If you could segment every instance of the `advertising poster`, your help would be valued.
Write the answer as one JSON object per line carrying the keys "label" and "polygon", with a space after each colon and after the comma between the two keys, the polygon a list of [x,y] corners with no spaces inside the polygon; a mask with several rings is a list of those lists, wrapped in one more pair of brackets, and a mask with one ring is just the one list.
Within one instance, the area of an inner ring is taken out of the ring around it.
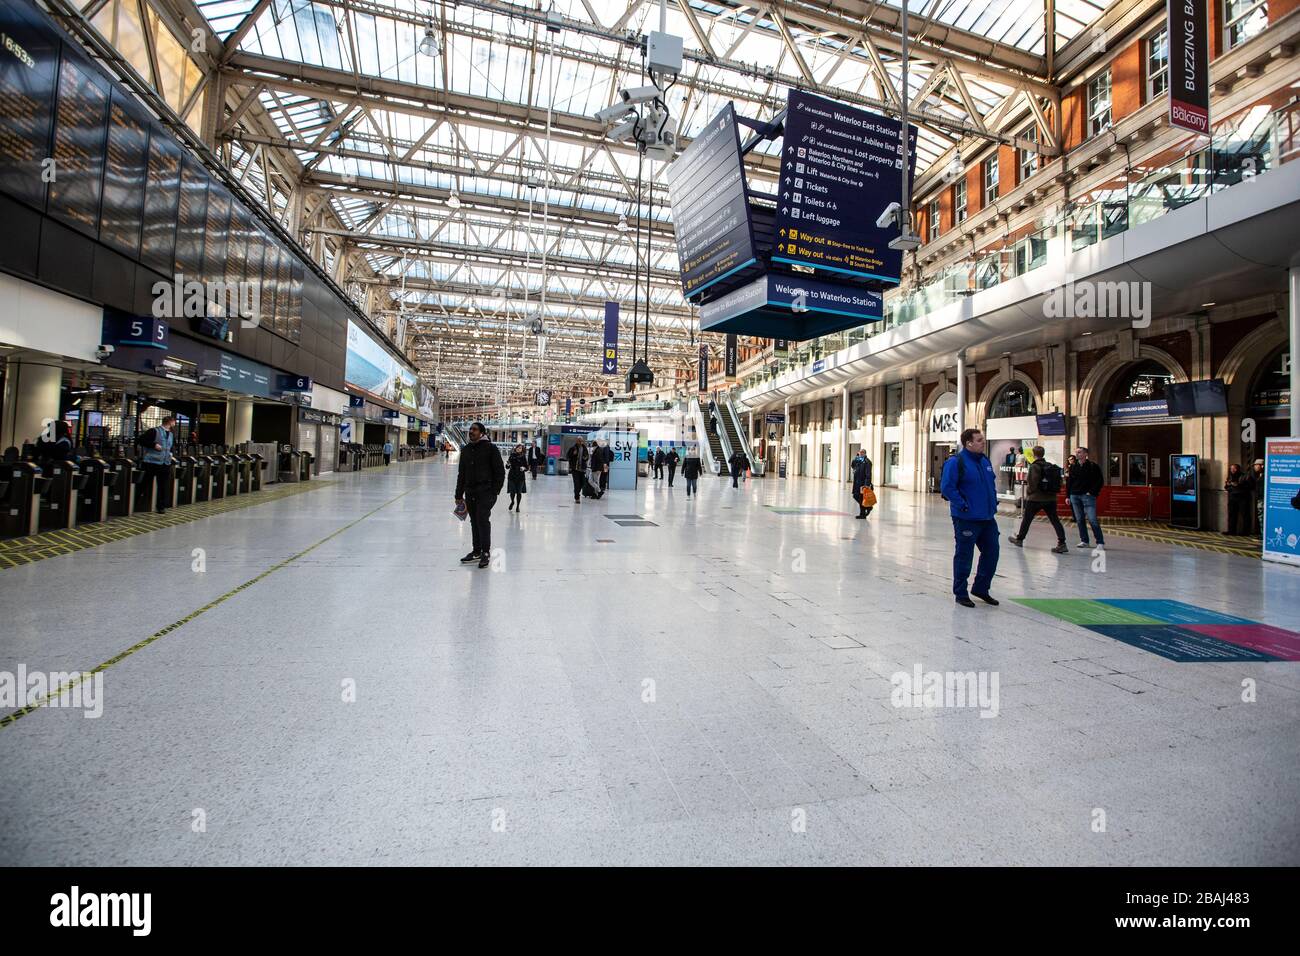
{"label": "advertising poster", "polygon": [[376,397],[414,409],[419,408],[417,394],[418,380],[414,373],[404,367],[384,348],[354,323],[349,321],[346,353],[345,378],[347,384],[366,391]]}
{"label": "advertising poster", "polygon": [[1263,530],[1263,559],[1300,565],[1300,438],[1267,438],[1266,443]]}
{"label": "advertising poster", "polygon": [[1209,128],[1209,46],[1207,5],[1186,0],[1167,0],[1167,61],[1169,65],[1169,121],[1172,126],[1207,135]]}
{"label": "advertising poster", "polygon": [[1170,513],[1171,523],[1177,526],[1191,528],[1199,528],[1198,470],[1198,457],[1194,455],[1170,455]]}

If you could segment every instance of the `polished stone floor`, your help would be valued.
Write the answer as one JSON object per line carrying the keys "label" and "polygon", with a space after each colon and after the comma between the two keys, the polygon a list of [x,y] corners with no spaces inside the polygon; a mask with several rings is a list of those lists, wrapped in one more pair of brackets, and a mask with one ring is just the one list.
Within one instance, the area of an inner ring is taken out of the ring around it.
{"label": "polished stone floor", "polygon": [[[1300,570],[1114,536],[1103,567],[1087,552],[1052,555],[1049,529],[1035,526],[1023,552],[1005,545],[994,589],[1001,607],[957,608],[950,593],[951,526],[939,499],[887,491],[869,521],[855,521],[847,490],[816,480],[703,481],[697,500],[661,481],[574,506],[567,478],[538,479],[518,516],[496,506],[492,568],[460,565],[470,530],[450,515],[454,460],[330,477],[312,492],[0,572],[0,673],[88,670],[162,633],[102,671],[102,716],[45,705],[0,730],[0,864],[1300,864],[1300,662],[1177,663],[1006,599],[1021,597],[1168,599],[1300,631]],[[895,675],[973,671],[990,695],[937,707],[899,707]]]}

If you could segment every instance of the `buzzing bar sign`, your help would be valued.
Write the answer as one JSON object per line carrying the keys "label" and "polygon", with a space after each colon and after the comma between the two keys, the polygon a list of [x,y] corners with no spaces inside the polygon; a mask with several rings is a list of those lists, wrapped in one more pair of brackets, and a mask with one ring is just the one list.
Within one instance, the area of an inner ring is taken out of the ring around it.
{"label": "buzzing bar sign", "polygon": [[1170,125],[1193,132],[1209,135],[1209,84],[1207,6],[1202,0],[1167,0]]}

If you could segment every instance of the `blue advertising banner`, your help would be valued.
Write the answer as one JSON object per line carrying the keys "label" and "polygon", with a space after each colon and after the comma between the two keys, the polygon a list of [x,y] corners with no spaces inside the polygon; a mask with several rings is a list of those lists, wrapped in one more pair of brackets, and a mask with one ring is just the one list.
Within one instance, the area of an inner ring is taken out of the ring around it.
{"label": "blue advertising banner", "polygon": [[729,102],[694,139],[665,172],[678,251],[683,293],[688,298],[757,261],[737,122],[733,105]]}
{"label": "blue advertising banner", "polygon": [[617,374],[618,360],[617,354],[618,338],[619,303],[609,301],[605,302],[604,332],[604,355],[602,367],[603,374]]}
{"label": "blue advertising banner", "polygon": [[1267,438],[1266,442],[1263,529],[1263,559],[1300,565],[1300,438]]}
{"label": "blue advertising banner", "polygon": [[[899,233],[897,228],[882,229],[875,224],[879,215],[900,196],[903,160],[900,154],[900,123],[893,119],[792,89],[788,94],[775,228],[777,241],[771,260],[898,284],[903,253],[887,246]],[[915,162],[916,127],[909,124],[908,190],[910,194]]]}

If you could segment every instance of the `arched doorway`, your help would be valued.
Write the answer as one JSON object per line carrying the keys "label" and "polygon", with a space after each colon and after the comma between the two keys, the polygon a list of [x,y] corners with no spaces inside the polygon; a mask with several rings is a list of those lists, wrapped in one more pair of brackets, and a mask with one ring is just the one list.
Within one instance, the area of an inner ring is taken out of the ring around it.
{"label": "arched doorway", "polygon": [[1016,497],[1016,481],[1023,481],[1026,467],[1024,449],[1038,444],[1037,402],[1031,387],[1023,381],[1013,379],[1001,386],[989,402],[984,428],[987,441],[987,454],[998,474],[998,497],[1010,499]]}
{"label": "arched doorway", "polygon": [[1129,367],[1116,376],[1105,406],[1108,459],[1103,465],[1107,484],[1131,486],[1169,486],[1168,456],[1182,452],[1182,421],[1169,417],[1165,397],[1165,387],[1176,378],[1165,366],[1155,360],[1145,360]]}
{"label": "arched doorway", "polygon": [[928,441],[928,466],[927,489],[938,494],[943,464],[956,451],[958,438],[957,423],[957,396],[955,391],[946,391],[936,398],[922,424]]}
{"label": "arched doorway", "polygon": [[1254,420],[1254,442],[1245,441],[1250,432],[1243,427],[1240,444],[1240,462],[1248,471],[1254,459],[1263,457],[1267,437],[1289,437],[1290,395],[1290,381],[1291,358],[1289,346],[1283,345],[1275,350],[1262,365],[1250,384],[1247,394],[1244,417]]}

